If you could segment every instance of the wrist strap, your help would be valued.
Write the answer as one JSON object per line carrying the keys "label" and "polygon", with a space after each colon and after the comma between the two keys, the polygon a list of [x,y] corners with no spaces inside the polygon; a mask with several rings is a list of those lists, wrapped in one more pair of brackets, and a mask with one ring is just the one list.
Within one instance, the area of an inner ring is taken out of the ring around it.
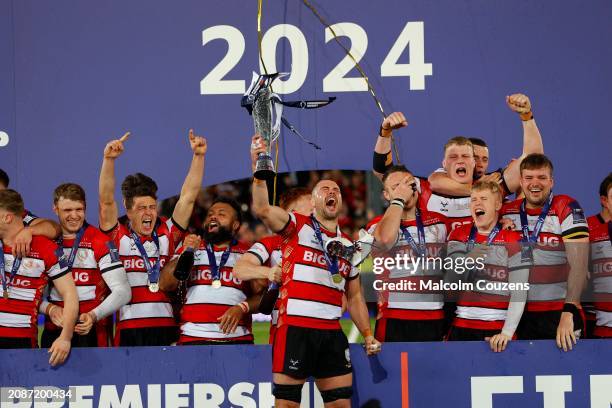
{"label": "wrist strap", "polygon": [[519,115],[522,121],[528,121],[533,119],[534,117],[532,112],[531,111],[524,113],[520,113]]}
{"label": "wrist strap", "polygon": [[370,336],[372,336],[372,332],[370,328],[366,328],[362,333],[362,335],[364,339]]}
{"label": "wrist strap", "polygon": [[[380,137],[387,138],[391,137],[392,134],[391,129],[392,128],[387,129],[382,127],[382,124],[379,129],[379,133],[378,133]],[[386,135],[383,135],[383,131],[388,132],[390,132]]]}
{"label": "wrist strap", "polygon": [[402,208],[402,210],[405,206],[405,201],[400,198],[396,198],[396,199],[391,200],[390,205],[396,205]]}
{"label": "wrist strap", "polygon": [[563,312],[569,312],[573,314],[574,315],[579,314],[579,310],[577,306],[571,303],[565,303],[563,307]]}

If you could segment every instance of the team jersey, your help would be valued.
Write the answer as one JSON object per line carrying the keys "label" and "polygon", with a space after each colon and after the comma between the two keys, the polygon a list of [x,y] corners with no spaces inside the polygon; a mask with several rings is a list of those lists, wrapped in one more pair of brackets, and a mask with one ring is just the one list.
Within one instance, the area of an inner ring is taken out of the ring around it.
{"label": "team jersey", "polygon": [[[533,266],[531,270],[529,279],[530,287],[527,306],[527,311],[555,311],[562,310],[567,291],[567,280],[569,272],[569,265],[565,250],[564,239],[588,238],[588,227],[583,211],[578,202],[566,195],[554,195],[553,199],[539,235],[537,244],[533,250]],[[514,223],[516,231],[521,232],[521,224],[520,209],[523,199],[519,199],[504,204],[501,210],[501,217],[510,218]],[[526,209],[529,232],[532,233],[542,209],[530,209]]]}
{"label": "team jersey", "polygon": [[470,223],[472,219],[469,207],[470,200],[470,196],[460,196],[454,197],[433,192],[430,184],[428,180],[424,178],[415,178],[420,189],[419,202],[419,207],[424,211],[439,213],[447,218],[450,229],[449,232],[462,225]]}
{"label": "team jersey", "polygon": [[610,233],[611,225],[612,221],[605,222],[599,214],[588,218],[588,222],[590,231],[590,252],[591,276],[593,287],[594,305],[596,320],[596,326],[594,330],[594,335],[601,337],[612,337],[612,243]]}
{"label": "team jersey", "polygon": [[[103,278],[104,273],[123,267],[117,251],[109,237],[96,228],[87,224],[77,250],[71,270],[79,298],[79,314],[86,313],[94,309],[103,302],[110,292]],[[56,288],[50,285],[49,298],[50,303],[63,307],[63,302]],[[62,243],[64,256],[68,259],[71,253],[74,239],[64,239]],[[45,327],[52,330],[60,329],[52,323],[50,319],[46,320]]]}
{"label": "team jersey", "polygon": [[[401,291],[379,291],[378,314],[377,319],[386,318],[413,320],[444,319],[444,298],[441,292],[422,290],[421,282],[439,282],[443,277],[444,272],[439,262],[437,268],[433,263],[430,268],[422,263],[413,264],[412,260],[418,258],[419,254],[414,253],[413,249],[400,228],[393,247],[386,251],[373,250],[374,263],[378,263],[375,258],[392,258],[408,256],[409,260],[406,265],[394,265],[391,269],[386,269],[379,275],[384,282],[394,282],[407,281],[414,282],[419,290]],[[421,215],[423,226],[428,259],[445,257],[443,253],[447,235],[447,220],[443,215],[423,210]],[[416,220],[402,220],[401,225],[411,235],[414,242],[418,244],[418,235]],[[374,233],[383,216],[378,216],[368,223],[367,230],[370,234]],[[379,264],[384,265],[384,261]]]}
{"label": "team jersey", "polygon": [[[63,260],[62,252],[54,242],[42,236],[33,236],[29,255],[21,260],[21,264],[8,291],[8,299],[4,299],[4,289],[0,284],[0,337],[11,337],[30,338],[36,341],[38,333],[37,322],[38,308],[43,295],[43,291],[47,284],[49,279],[54,280],[69,272]],[[5,270],[0,272],[5,274],[8,281],[15,260],[8,245],[4,245]]]}
{"label": "team jersey", "polygon": [[[127,226],[118,223],[113,229],[107,232],[119,252],[119,256],[126,271],[132,294],[130,302],[120,308],[117,330],[126,329],[171,326],[176,326],[170,298],[162,291],[152,292],[148,287],[149,280],[145,264]],[[160,269],[173,256],[175,247],[182,238],[184,231],[171,219],[158,219],[155,229],[157,233],[159,242],[159,249],[155,244],[152,236],[139,236],[152,266],[160,258]]]}
{"label": "team jersey", "polygon": [[[279,298],[279,316],[277,326],[278,330],[282,325],[289,325],[320,329],[340,329],[339,319],[342,313],[342,301],[347,281],[358,277],[359,271],[351,265],[349,261],[343,258],[338,258],[338,268],[342,278],[339,283],[333,283],[323,249],[316,236],[311,217],[295,213],[289,213],[290,218],[287,224],[279,234],[283,237],[282,254],[283,263],[282,270],[282,283]],[[321,224],[321,237],[325,244],[329,239],[341,235],[348,239],[339,229],[334,232],[328,231]]]}
{"label": "team jersey", "polygon": [[[281,247],[283,238],[277,234],[270,236],[264,237],[249,248],[247,252],[248,252],[256,256],[262,265],[272,267],[281,264],[282,258]],[[278,298],[271,313],[270,342],[271,344],[274,337],[274,334],[278,319]]]}
{"label": "team jersey", "polygon": [[[508,284],[521,282],[521,276],[526,282],[531,262],[529,257],[523,258],[521,253],[520,234],[514,231],[500,230],[488,247],[484,263],[484,268],[480,269],[476,268],[471,271],[464,271],[462,276],[471,275],[470,281],[474,284],[473,291],[460,291],[457,303],[456,317],[453,322],[453,326],[481,330],[501,330],[504,326],[510,301],[511,291]],[[468,224],[453,230],[449,236],[448,249],[448,258],[455,259],[464,257],[469,251],[468,245],[472,224]],[[475,244],[487,244],[488,235],[476,233],[474,239]]]}
{"label": "team jersey", "polygon": [[[181,320],[181,334],[178,343],[185,344],[196,341],[253,341],[251,326],[251,314],[245,314],[234,332],[225,334],[220,328],[218,319],[230,308],[246,300],[250,293],[249,281],[242,281],[233,275],[233,268],[237,259],[247,250],[248,246],[242,243],[232,246],[226,262],[220,270],[221,287],[217,288],[212,287],[212,274],[206,245],[203,241],[194,253],[194,267],[188,280],[186,298],[180,314]],[[221,265],[221,259],[225,249],[213,246],[217,266]],[[183,250],[182,246],[177,253],[177,258]]]}
{"label": "team jersey", "polygon": [[29,211],[30,210],[25,209],[22,216],[23,225],[26,226],[30,226],[32,222],[38,218],[38,217]]}

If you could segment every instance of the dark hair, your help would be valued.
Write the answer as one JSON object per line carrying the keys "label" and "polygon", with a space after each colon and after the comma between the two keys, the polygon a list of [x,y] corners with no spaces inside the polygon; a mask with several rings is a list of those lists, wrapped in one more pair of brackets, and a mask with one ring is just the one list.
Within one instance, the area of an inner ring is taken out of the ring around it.
{"label": "dark hair", "polygon": [[599,195],[602,196],[606,197],[608,194],[609,189],[612,188],[612,173],[611,171],[604,179],[601,183],[600,186],[599,191]]}
{"label": "dark hair", "polygon": [[547,167],[550,169],[550,173],[552,174],[554,169],[553,165],[549,158],[543,154],[533,153],[528,155],[524,158],[520,164],[520,171],[522,175],[523,170],[530,170],[539,169]]}
{"label": "dark hair", "polygon": [[10,189],[5,189],[0,191],[0,208],[3,209],[20,217],[22,217],[24,210],[24,204],[23,200],[21,196],[17,191]]}
{"label": "dark hair", "polygon": [[287,190],[282,193],[279,198],[279,206],[285,210],[292,204],[296,201],[303,196],[312,194],[309,189],[302,187],[295,187]]}
{"label": "dark hair", "polygon": [[394,165],[390,167],[389,167],[384,174],[382,180],[383,184],[384,184],[388,177],[392,174],[397,172],[408,173],[412,175],[414,174],[403,165]]}
{"label": "dark hair", "polygon": [[57,204],[61,197],[63,198],[75,201],[80,201],[86,204],[86,197],[84,189],[80,185],[73,183],[65,183],[60,185],[54,190],[53,197],[53,203]]}
{"label": "dark hair", "polygon": [[240,204],[236,201],[232,199],[225,197],[219,197],[214,200],[209,208],[209,209],[214,205],[218,203],[223,203],[228,205],[232,207],[236,214],[237,220],[241,225],[243,220],[242,212]]}
{"label": "dark hair", "polygon": [[7,188],[9,187],[10,179],[8,175],[4,170],[0,169],[0,183],[1,183]]}
{"label": "dark hair", "polygon": [[487,143],[482,139],[478,138],[471,137],[468,139],[472,144],[474,146],[488,147]]}
{"label": "dark hair", "polygon": [[137,197],[151,197],[157,200],[157,195],[156,195],[158,187],[154,180],[147,176],[141,173],[134,173],[136,174],[128,175],[121,184],[121,189],[125,204],[127,209],[132,209],[134,198]]}

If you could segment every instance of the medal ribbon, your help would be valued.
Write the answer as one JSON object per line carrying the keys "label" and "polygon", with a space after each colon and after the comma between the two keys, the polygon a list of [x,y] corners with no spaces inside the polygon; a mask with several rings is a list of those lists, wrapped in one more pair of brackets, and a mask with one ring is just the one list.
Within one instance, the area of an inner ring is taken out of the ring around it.
{"label": "medal ribbon", "polygon": [[[320,224],[313,215],[310,216],[317,240],[323,249],[323,253],[331,275],[335,275],[339,273],[339,268],[338,261],[337,257],[330,257],[326,249],[323,241],[321,229]],[[337,226],[337,236],[341,235],[340,229]]]}
{"label": "medal ribbon", "polygon": [[228,259],[231,252],[231,248],[237,243],[234,239],[230,244],[224,251],[221,257],[219,265],[217,266],[215,253],[211,245],[209,244],[206,245],[206,249],[209,261],[209,265],[211,270],[212,278],[213,281],[218,280],[220,281],[220,271],[225,265]]}
{"label": "medal ribbon", "polygon": [[159,279],[160,271],[160,260],[161,256],[159,248],[159,239],[156,231],[154,230],[152,234],[152,238],[157,251],[158,256],[156,261],[154,265],[151,265],[151,262],[140,238],[130,227],[130,233],[140,254],[145,266],[148,275],[148,279],[150,284],[154,284],[158,283]]}
{"label": "medal ribbon", "polygon": [[[71,270],[81,241],[84,234],[85,230],[89,225],[85,222],[84,225],[80,228],[75,237],[67,263],[67,267]],[[60,236],[57,241],[59,247],[63,249],[63,236]]]}
{"label": "medal ribbon", "polygon": [[21,259],[17,258],[14,258],[13,263],[10,274],[8,280],[7,280],[5,268],[5,264],[4,249],[2,241],[0,239],[0,278],[1,278],[4,297],[7,298],[8,290],[12,283],[14,279],[21,264]]}
{"label": "medal ribbon", "polygon": [[403,234],[404,238],[412,248],[415,254],[422,257],[426,256],[426,249],[424,228],[420,211],[417,206],[415,213],[418,241],[418,245],[408,230],[408,228],[400,225],[400,228]]}

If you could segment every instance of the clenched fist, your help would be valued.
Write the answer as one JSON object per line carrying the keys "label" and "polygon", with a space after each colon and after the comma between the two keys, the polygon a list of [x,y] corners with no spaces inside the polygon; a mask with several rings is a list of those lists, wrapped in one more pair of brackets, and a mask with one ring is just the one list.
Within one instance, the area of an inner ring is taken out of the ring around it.
{"label": "clenched fist", "polygon": [[405,127],[409,124],[408,123],[403,113],[399,112],[393,112],[384,119],[381,126],[381,136],[388,137],[391,133],[391,131],[397,129]]}
{"label": "clenched fist", "polygon": [[527,113],[531,111],[531,104],[529,99],[526,95],[522,94],[514,94],[506,97],[506,101],[509,108],[515,112],[521,114]]}
{"label": "clenched fist", "polygon": [[190,145],[192,150],[195,155],[202,155],[206,154],[207,150],[207,142],[205,138],[200,136],[195,136],[193,129],[189,129],[189,137]]}

